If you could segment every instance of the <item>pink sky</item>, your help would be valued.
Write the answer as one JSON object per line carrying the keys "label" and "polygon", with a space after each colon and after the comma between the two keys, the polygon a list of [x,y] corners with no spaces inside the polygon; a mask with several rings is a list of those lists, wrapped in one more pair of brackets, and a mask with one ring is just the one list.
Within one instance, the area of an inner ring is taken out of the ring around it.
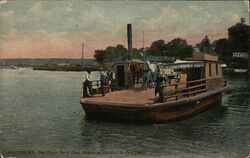
{"label": "pink sky", "polygon": [[115,46],[120,43],[127,48],[126,25],[131,22],[133,29],[133,47],[138,48],[142,48],[142,32],[145,31],[145,47],[150,46],[152,42],[161,39],[165,40],[166,43],[175,38],[180,38],[184,39],[193,46],[198,43],[207,35],[211,42],[217,39],[227,37],[227,29],[239,21],[241,17],[246,17],[247,23],[249,23],[249,3],[241,1],[235,2],[231,1],[215,2],[211,2],[207,1],[203,2],[193,1],[195,2],[161,1],[148,1],[144,2],[136,1],[117,2],[111,1],[106,2],[96,1],[92,2],[78,1],[62,1],[58,2],[52,1],[28,1],[22,0],[22,8],[19,1],[11,1],[5,0],[4,3],[0,3],[0,18],[1,22],[0,37],[0,58],[81,58],[82,54],[82,43],[84,43],[84,58],[93,58],[95,49],[104,49],[109,46]]}
{"label": "pink sky", "polygon": [[[84,43],[84,58],[93,58],[94,51],[98,49],[104,49],[109,46],[116,46],[117,44],[121,44],[127,47],[127,42],[126,31],[123,37],[110,34],[102,34],[78,33],[79,34],[73,33],[62,32],[51,34],[49,34],[44,31],[39,31],[24,33],[18,35],[18,33],[14,33],[14,36],[26,37],[24,38],[14,38],[3,45],[1,45],[1,51],[0,58],[82,58],[82,51],[81,38],[85,38],[88,39],[88,42]],[[186,39],[189,44],[194,45],[200,42],[204,37],[206,33],[194,34],[188,34],[182,37],[175,34],[169,35],[166,38],[166,35],[169,30],[166,30],[164,34],[160,31],[145,33],[144,37],[145,47],[149,47],[153,41],[161,39],[165,40],[166,43],[175,38],[181,38]],[[142,39],[142,33],[139,32],[138,34],[134,33],[133,40],[133,47],[137,48],[141,48],[143,46]],[[221,38],[227,37],[227,30],[222,30],[220,31],[209,35],[210,40],[215,40]],[[211,32],[211,30],[205,29],[204,32]],[[30,34],[26,36],[22,34]]]}

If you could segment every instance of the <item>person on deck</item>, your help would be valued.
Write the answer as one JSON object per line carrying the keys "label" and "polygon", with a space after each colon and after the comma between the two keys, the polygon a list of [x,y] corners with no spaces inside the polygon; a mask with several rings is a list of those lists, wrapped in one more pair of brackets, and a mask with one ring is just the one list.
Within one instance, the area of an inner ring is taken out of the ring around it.
{"label": "person on deck", "polygon": [[100,74],[100,79],[101,85],[100,89],[102,96],[105,96],[105,92],[104,88],[106,77],[104,72],[102,68],[101,67]]}
{"label": "person on deck", "polygon": [[93,95],[92,87],[92,83],[90,78],[91,74],[91,71],[89,70],[87,70],[87,73],[85,77],[84,88],[84,95],[85,97],[89,97],[89,96]]}
{"label": "person on deck", "polygon": [[177,82],[178,84],[181,80],[181,74],[179,70],[178,70],[175,75],[176,84]]}
{"label": "person on deck", "polygon": [[156,81],[155,92],[155,96],[156,96],[158,92],[159,94],[159,99],[162,100],[163,100],[164,96],[162,87],[163,88],[165,88],[160,86],[164,84],[163,81],[169,82],[168,81],[168,77],[164,75],[161,71],[160,67],[158,65],[157,67],[157,74]]}
{"label": "person on deck", "polygon": [[150,63],[148,60],[144,62],[142,70],[143,85],[144,88],[148,88],[147,87],[149,83],[150,73],[150,67],[149,69],[150,65]]}
{"label": "person on deck", "polygon": [[114,79],[113,77],[113,73],[110,68],[108,68],[107,75],[108,84],[110,85]]}

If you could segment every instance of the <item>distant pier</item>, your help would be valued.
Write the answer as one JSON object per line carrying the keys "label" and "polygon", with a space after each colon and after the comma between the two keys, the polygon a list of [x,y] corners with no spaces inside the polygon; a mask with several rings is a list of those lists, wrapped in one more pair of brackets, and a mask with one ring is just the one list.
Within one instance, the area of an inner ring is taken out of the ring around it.
{"label": "distant pier", "polygon": [[42,65],[33,67],[34,70],[38,70],[55,71],[86,71],[88,70],[93,71],[97,71],[99,70],[99,66],[97,65],[77,65],[61,64],[50,64],[48,65]]}
{"label": "distant pier", "polygon": [[0,59],[0,68],[14,69],[16,67],[29,67],[35,69],[33,70],[38,70],[57,71],[88,71],[86,70],[96,71],[98,70],[99,64],[93,59],[83,59],[85,60],[79,59]]}

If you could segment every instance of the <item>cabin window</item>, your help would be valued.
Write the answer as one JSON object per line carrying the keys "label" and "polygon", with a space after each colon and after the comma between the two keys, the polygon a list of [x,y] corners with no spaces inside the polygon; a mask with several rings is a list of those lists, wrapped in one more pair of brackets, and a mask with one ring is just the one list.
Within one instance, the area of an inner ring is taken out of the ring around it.
{"label": "cabin window", "polygon": [[216,64],[216,74],[218,77],[218,64]]}
{"label": "cabin window", "polygon": [[209,76],[211,76],[212,75],[211,70],[211,63],[209,63]]}
{"label": "cabin window", "polygon": [[202,68],[193,68],[193,75],[192,73],[193,78],[191,79],[195,80],[198,80],[202,78],[201,74],[202,72]]}

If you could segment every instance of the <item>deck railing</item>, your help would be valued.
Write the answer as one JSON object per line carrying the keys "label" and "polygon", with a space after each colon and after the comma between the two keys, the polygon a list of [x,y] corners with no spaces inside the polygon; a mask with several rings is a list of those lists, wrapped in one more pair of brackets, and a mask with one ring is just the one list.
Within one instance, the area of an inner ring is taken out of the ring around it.
{"label": "deck railing", "polygon": [[93,89],[98,88],[101,86],[101,81],[99,80],[94,80],[90,81],[92,82],[92,87]]}
{"label": "deck railing", "polygon": [[[92,82],[91,86],[92,90],[94,93],[95,94],[101,94],[100,87],[101,89],[101,80],[91,80],[91,84]],[[110,85],[105,84],[103,85],[104,89],[104,93],[110,92],[112,88],[112,86]],[[84,81],[82,84],[82,93],[84,97]]]}
{"label": "deck railing", "polygon": [[206,86],[206,79],[202,79],[198,80],[190,81],[187,82],[177,83],[166,85],[162,85],[162,98],[160,98],[163,102],[177,100],[183,98],[191,97],[205,92],[207,91]]}

